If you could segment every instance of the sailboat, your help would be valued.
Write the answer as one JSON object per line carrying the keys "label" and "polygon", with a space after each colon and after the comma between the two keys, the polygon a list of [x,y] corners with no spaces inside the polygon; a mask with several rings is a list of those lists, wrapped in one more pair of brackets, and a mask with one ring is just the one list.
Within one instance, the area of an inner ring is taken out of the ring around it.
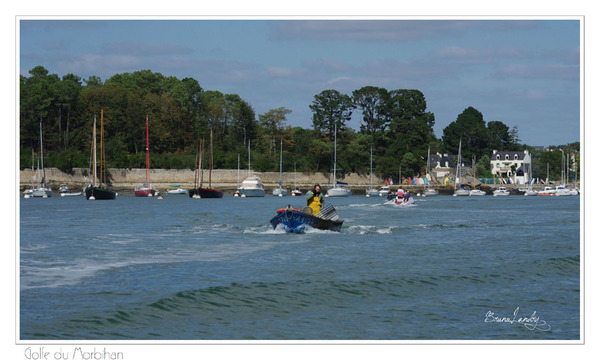
{"label": "sailboat", "polygon": [[206,188],[202,186],[203,181],[203,177],[202,156],[203,158],[202,140],[200,143],[200,157],[199,164],[200,178],[200,182],[198,187],[189,191],[188,193],[190,197],[199,198],[222,198],[224,194],[220,191],[212,188],[212,177],[213,155],[213,131],[211,127],[210,138],[209,168],[209,186]]}
{"label": "sailboat", "polygon": [[52,196],[52,190],[46,186],[45,177],[44,159],[43,152],[43,148],[42,123],[40,117],[40,138],[41,160],[41,173],[42,171],[40,185],[32,191],[31,196],[34,197],[39,197],[46,198]]}
{"label": "sailboat", "polygon": [[139,185],[135,188],[135,197],[150,197],[158,195],[158,191],[154,187],[150,185],[149,178],[150,163],[149,154],[149,136],[148,119],[148,115],[146,115],[146,179],[144,183]]}
{"label": "sailboat", "polygon": [[337,151],[337,122],[334,128],[334,172],[333,176],[334,182],[334,187],[327,190],[327,195],[331,197],[347,197],[351,195],[351,191],[346,187],[347,183],[343,182],[337,181],[336,173]]}
{"label": "sailboat", "polygon": [[366,190],[366,197],[375,196],[379,196],[379,190],[373,189],[372,180],[372,175],[373,171],[372,164],[372,148],[371,146],[370,155],[370,188]]}
{"label": "sailboat", "polygon": [[100,151],[101,155],[100,166],[100,181],[98,187],[97,170],[96,143],[96,118],[94,115],[93,139],[92,143],[93,149],[93,174],[92,183],[85,188],[86,199],[91,200],[114,200],[118,194],[116,192],[103,188],[102,184],[103,182],[103,163],[104,159],[103,152],[103,110],[101,110],[101,134]]}
{"label": "sailboat", "polygon": [[[460,184],[461,178],[461,172],[462,162],[461,153],[462,139],[461,137],[459,144],[458,160],[456,165],[457,167],[455,183],[453,196],[469,196],[470,192],[467,190],[462,188]],[[457,186],[458,184],[459,188],[457,190]]]}
{"label": "sailboat", "polygon": [[282,141],[281,139],[280,146],[280,175],[279,188],[274,189],[272,193],[273,196],[287,196],[287,190],[282,188]]}
{"label": "sailboat", "polygon": [[251,171],[250,162],[250,140],[248,143],[248,176],[237,189],[237,191],[240,197],[264,197],[265,195],[264,185],[262,183],[259,176],[254,175],[250,175]]}
{"label": "sailboat", "polygon": [[427,187],[424,191],[423,194],[425,196],[436,196],[438,195],[438,191],[436,189],[432,189],[430,186],[429,179],[433,179],[432,178],[430,174],[430,167],[431,159],[430,152],[430,148],[428,148],[427,167],[427,174],[429,178],[428,180]]}
{"label": "sailboat", "polygon": [[296,181],[296,163],[294,163],[294,190],[292,190],[291,195],[292,196],[301,196],[302,194],[302,192],[297,188]]}

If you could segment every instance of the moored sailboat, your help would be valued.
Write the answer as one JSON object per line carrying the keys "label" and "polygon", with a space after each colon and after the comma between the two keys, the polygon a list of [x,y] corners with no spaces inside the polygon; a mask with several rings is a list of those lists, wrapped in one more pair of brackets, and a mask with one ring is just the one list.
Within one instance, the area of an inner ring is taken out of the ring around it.
{"label": "moored sailboat", "polygon": [[158,195],[158,191],[150,184],[149,177],[150,164],[149,153],[149,134],[148,119],[148,115],[146,115],[146,179],[144,183],[137,186],[134,191],[136,197],[150,197]]}
{"label": "moored sailboat", "polygon": [[193,189],[188,192],[190,197],[201,198],[222,198],[224,194],[220,191],[212,188],[212,178],[213,156],[213,132],[211,127],[210,135],[209,172],[209,187],[203,187],[203,178],[202,157],[203,155],[202,142],[201,140],[200,147],[200,159],[199,163],[200,181],[198,188]]}
{"label": "moored sailboat", "polygon": [[100,180],[98,185],[97,170],[96,141],[96,118],[94,115],[93,138],[92,144],[93,148],[93,172],[92,183],[85,188],[86,199],[91,200],[114,200],[118,194],[111,190],[105,189],[103,186],[103,164],[104,160],[103,151],[103,110],[101,110],[101,132],[100,151],[101,155],[100,166]]}
{"label": "moored sailboat", "polygon": [[370,185],[369,189],[366,190],[366,197],[377,196],[379,196],[379,192],[378,190],[373,188],[372,179],[373,168],[372,165],[372,148],[371,146],[370,155]]}
{"label": "moored sailboat", "polygon": [[[461,172],[462,162],[461,153],[462,137],[459,142],[458,160],[456,166],[457,166],[455,183],[453,196],[468,196],[470,195],[470,191],[463,188],[461,184]],[[458,188],[457,190],[457,186],[458,184]]]}
{"label": "moored sailboat", "polygon": [[327,196],[336,197],[347,197],[351,195],[351,191],[346,187],[347,183],[343,182],[337,181],[336,174],[337,150],[337,124],[333,127],[335,128],[334,133],[334,170],[333,175],[334,183],[334,187],[327,190]]}
{"label": "moored sailboat", "polygon": [[302,192],[297,188],[296,179],[296,165],[294,162],[294,190],[292,190],[291,195],[292,196],[301,196],[302,194]]}
{"label": "moored sailboat", "polygon": [[426,178],[427,180],[427,186],[423,193],[424,196],[435,196],[439,195],[438,190],[431,188],[430,181],[430,179],[434,179],[433,178],[430,173],[431,156],[430,155],[430,148],[428,148],[427,163],[427,174]]}
{"label": "moored sailboat", "polygon": [[282,187],[282,141],[281,139],[280,146],[280,175],[279,188],[274,189],[272,193],[273,196],[287,196],[287,190]]}
{"label": "moored sailboat", "polygon": [[31,197],[37,197],[46,198],[52,196],[52,190],[46,186],[45,177],[44,159],[43,150],[42,122],[40,118],[40,140],[41,162],[41,173],[42,171],[40,185],[31,192]]}

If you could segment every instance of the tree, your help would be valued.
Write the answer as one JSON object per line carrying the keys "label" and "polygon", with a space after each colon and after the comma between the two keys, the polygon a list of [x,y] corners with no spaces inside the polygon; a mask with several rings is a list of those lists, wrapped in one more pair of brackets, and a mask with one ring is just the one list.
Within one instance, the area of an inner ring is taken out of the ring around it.
{"label": "tree", "polygon": [[490,121],[487,125],[490,140],[489,141],[488,153],[492,152],[489,150],[507,150],[511,142],[509,135],[509,127],[503,123],[499,121]]}
{"label": "tree", "polygon": [[479,111],[472,107],[469,107],[459,114],[456,120],[443,129],[443,134],[442,138],[446,151],[456,154],[458,151],[459,143],[462,137],[462,153],[463,157],[468,159],[474,156],[480,157],[487,152],[489,141],[490,143],[489,132],[482,115]]}
{"label": "tree", "polygon": [[259,115],[259,120],[260,126],[265,130],[265,138],[263,141],[269,143],[269,154],[273,153],[279,147],[272,145],[277,145],[275,139],[279,140],[283,140],[284,136],[284,133],[289,133],[291,129],[289,126],[285,127],[286,116],[292,112],[292,111],[284,107],[270,110],[264,114]]}
{"label": "tree", "polygon": [[313,113],[313,124],[314,128],[325,133],[325,134],[332,142],[334,139],[335,131],[336,127],[341,132],[345,127],[345,125],[351,118],[352,113],[355,107],[351,99],[348,95],[342,94],[335,90],[325,90],[314,97],[313,103],[309,106]]}
{"label": "tree", "polygon": [[383,111],[385,111],[385,103],[387,95],[387,90],[372,86],[367,86],[360,89],[353,91],[353,99],[355,106],[362,111],[363,118],[361,126],[361,131],[363,131],[370,135],[374,134],[377,131],[382,129],[385,123]]}

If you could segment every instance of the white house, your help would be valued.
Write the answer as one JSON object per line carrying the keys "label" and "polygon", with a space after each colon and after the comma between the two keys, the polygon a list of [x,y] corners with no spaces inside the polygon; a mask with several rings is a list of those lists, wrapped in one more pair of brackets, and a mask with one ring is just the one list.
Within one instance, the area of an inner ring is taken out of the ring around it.
{"label": "white house", "polygon": [[494,150],[490,160],[492,173],[496,176],[502,178],[510,178],[514,184],[523,184],[529,182],[532,177],[532,167],[531,156],[527,150],[521,151],[500,151]]}

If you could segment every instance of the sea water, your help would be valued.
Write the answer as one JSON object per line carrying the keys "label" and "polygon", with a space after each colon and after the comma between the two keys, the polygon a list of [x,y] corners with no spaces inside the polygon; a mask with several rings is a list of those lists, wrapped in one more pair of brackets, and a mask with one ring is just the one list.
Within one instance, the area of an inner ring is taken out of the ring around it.
{"label": "sea water", "polygon": [[347,198],[326,198],[345,221],[340,232],[313,230],[303,234],[290,234],[268,223],[280,207],[306,205],[303,197],[284,197],[199,199],[167,195],[162,199],[119,195],[115,201],[88,201],[83,197],[21,199],[18,236],[19,284],[19,333],[22,340],[575,340],[581,339],[581,220],[579,196],[555,197],[417,197],[413,205],[405,207],[385,204],[384,198],[355,195]]}

